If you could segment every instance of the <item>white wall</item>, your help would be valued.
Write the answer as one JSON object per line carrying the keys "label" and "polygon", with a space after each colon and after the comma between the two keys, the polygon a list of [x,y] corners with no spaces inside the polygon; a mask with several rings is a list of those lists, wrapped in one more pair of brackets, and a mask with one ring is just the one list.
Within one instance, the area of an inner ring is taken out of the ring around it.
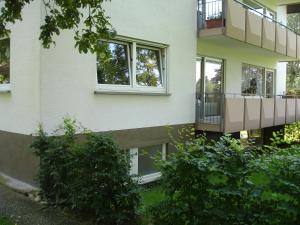
{"label": "white wall", "polygon": [[0,131],[8,131],[18,133],[29,134],[33,133],[39,120],[39,72],[40,68],[39,65],[40,43],[38,39],[39,35],[40,19],[40,1],[37,0],[25,7],[23,14],[23,21],[10,26],[11,32],[10,40],[11,40],[10,74],[11,86],[11,93],[0,93]]}
{"label": "white wall", "polygon": [[278,95],[282,95],[286,94],[286,85],[287,67],[287,63],[283,62],[282,63],[278,63],[277,68],[277,72],[276,77],[277,75],[276,84],[276,94]]}
{"label": "white wall", "polygon": [[171,96],[114,95],[94,94],[96,83],[96,59],[92,54],[80,55],[74,48],[73,35],[71,31],[62,33],[56,42],[56,47],[49,50],[42,50],[41,61],[41,118],[46,130],[53,130],[61,121],[62,117],[68,114],[73,116],[85,126],[95,131],[103,131],[158,126],[173,124],[193,123],[195,119],[195,80],[196,34],[196,1],[192,0],[150,0],[133,0],[129,1],[114,1],[106,3],[107,14],[111,17],[111,22],[116,29],[119,35],[166,44],[170,46],[168,50],[169,70],[169,84]]}

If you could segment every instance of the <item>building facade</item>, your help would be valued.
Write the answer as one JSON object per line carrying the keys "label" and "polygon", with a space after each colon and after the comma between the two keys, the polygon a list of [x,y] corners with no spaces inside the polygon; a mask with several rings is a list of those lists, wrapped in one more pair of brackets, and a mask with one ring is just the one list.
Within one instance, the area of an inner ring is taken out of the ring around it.
{"label": "building facade", "polygon": [[[25,182],[33,184],[39,161],[32,154],[29,147],[38,124],[42,123],[46,132],[51,133],[61,122],[63,117],[68,116],[75,118],[84,126],[96,132],[110,133],[121,147],[134,153],[132,172],[144,176],[145,182],[155,179],[159,176],[149,156],[161,151],[163,159],[171,149],[167,126],[175,130],[188,126],[194,126],[199,130],[220,134],[262,129],[293,122],[300,118],[300,102],[295,98],[286,98],[285,90],[286,62],[300,59],[300,37],[286,27],[287,5],[294,2],[274,1],[240,1],[230,0],[198,1],[194,0],[150,1],[133,0],[129,1],[114,1],[105,3],[105,8],[112,24],[119,34],[112,40],[99,40],[105,50],[101,55],[81,54],[74,48],[73,31],[65,31],[55,38],[56,45],[49,49],[43,49],[38,39],[41,25],[45,14],[42,1],[36,0],[24,9],[23,21],[10,26],[11,36],[0,40],[0,55],[3,59],[0,65],[0,172]],[[149,151],[148,155],[141,154],[145,150]]]}

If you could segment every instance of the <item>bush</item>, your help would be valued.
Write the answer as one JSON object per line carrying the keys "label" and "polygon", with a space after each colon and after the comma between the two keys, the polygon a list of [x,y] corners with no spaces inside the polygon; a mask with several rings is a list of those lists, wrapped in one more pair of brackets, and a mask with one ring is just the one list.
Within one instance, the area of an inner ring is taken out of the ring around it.
{"label": "bush", "polygon": [[40,128],[37,136],[32,146],[40,159],[39,181],[42,195],[51,204],[70,208],[79,212],[95,216],[100,224],[110,225],[134,223],[140,202],[139,188],[136,181],[131,178],[129,174],[130,165],[129,160],[129,155],[123,151],[114,143],[110,137],[105,136],[83,131],[80,136],[75,135],[78,131],[75,120],[65,119],[63,127],[59,131],[63,134],[49,136]]}
{"label": "bush", "polygon": [[300,158],[300,148],[295,146],[289,149],[280,150],[272,154],[263,156],[250,162],[250,169],[247,176],[247,184],[249,185],[247,188],[249,192],[249,197],[246,202],[249,206],[248,214],[250,214],[249,220],[251,224],[257,225],[262,224],[294,225],[299,224],[300,218]]}
{"label": "bush", "polygon": [[162,173],[162,184],[165,191],[166,199],[149,210],[152,215],[153,225],[179,225],[183,224],[196,225],[262,225],[283,225],[296,225],[300,219],[299,196],[300,186],[299,178],[300,164],[300,150],[295,148],[290,150],[268,149],[267,154],[262,147],[242,147],[238,140],[225,136],[217,142],[208,142],[205,137],[201,137],[191,142],[178,144],[176,152],[170,156],[167,162],[160,162]]}
{"label": "bush", "polygon": [[300,122],[296,122],[292,124],[290,124],[285,126],[284,129],[273,133],[273,137],[271,138],[272,144],[272,146],[285,147],[289,146],[292,144],[299,144],[300,142]]}

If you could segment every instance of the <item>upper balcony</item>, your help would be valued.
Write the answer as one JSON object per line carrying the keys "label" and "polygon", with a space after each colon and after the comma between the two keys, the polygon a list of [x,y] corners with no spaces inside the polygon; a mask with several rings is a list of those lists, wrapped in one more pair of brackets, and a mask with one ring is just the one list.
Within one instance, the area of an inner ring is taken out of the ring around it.
{"label": "upper balcony", "polygon": [[237,0],[198,0],[198,34],[200,39],[210,41],[221,44],[236,47],[242,47],[250,51],[253,50],[260,54],[268,54],[277,58],[281,61],[295,61],[296,59],[300,59],[300,36],[290,28],[275,20],[273,16],[261,12]]}

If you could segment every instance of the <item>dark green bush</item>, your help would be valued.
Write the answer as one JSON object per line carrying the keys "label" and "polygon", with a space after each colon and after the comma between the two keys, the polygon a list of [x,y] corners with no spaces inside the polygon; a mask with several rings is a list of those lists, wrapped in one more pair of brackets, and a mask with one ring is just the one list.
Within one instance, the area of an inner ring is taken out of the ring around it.
{"label": "dark green bush", "polygon": [[162,173],[162,184],[166,195],[166,199],[149,210],[155,225],[229,225],[295,225],[300,221],[300,210],[299,206],[300,198],[300,176],[300,149],[288,150],[268,149],[268,153],[264,153],[263,148],[257,147],[246,148],[240,145],[239,141],[226,136],[215,142],[209,142],[203,137],[187,143],[178,144],[176,152],[170,156],[168,162],[160,162]]}
{"label": "dark green bush", "polygon": [[131,178],[129,174],[130,167],[128,154],[117,146],[110,137],[105,136],[83,131],[80,136],[76,135],[77,130],[75,121],[70,119],[65,119],[63,128],[59,132],[63,131],[61,135],[54,135],[48,136],[41,128],[32,146],[40,159],[39,181],[42,194],[50,204],[66,207],[88,215],[95,216],[99,224],[111,225],[120,224],[133,224],[136,218],[140,200],[139,189],[136,181]]}

